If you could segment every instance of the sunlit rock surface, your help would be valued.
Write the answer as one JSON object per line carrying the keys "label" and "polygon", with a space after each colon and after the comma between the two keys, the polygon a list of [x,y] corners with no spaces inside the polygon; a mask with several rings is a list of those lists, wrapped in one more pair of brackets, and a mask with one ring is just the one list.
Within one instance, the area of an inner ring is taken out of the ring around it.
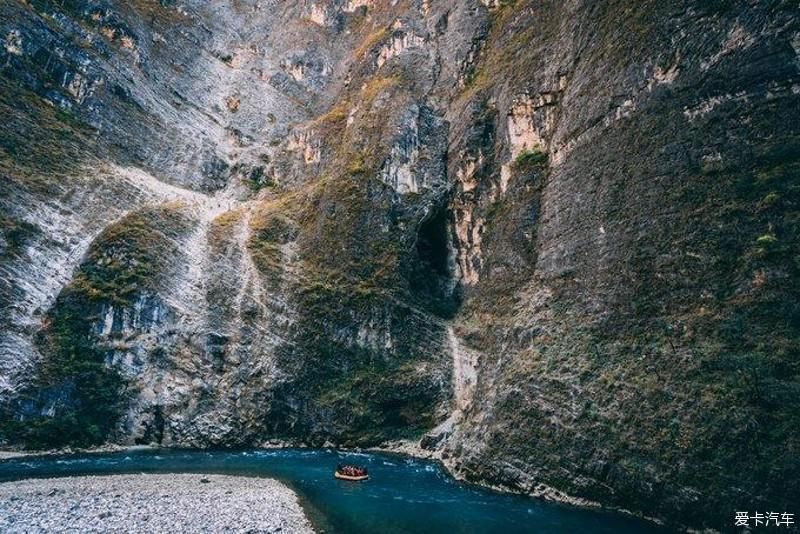
{"label": "sunlit rock surface", "polygon": [[542,2],[201,1],[6,1],[0,4],[0,307],[0,440],[30,447],[154,442],[172,446],[237,446],[281,442],[370,446],[393,440],[420,441],[463,477],[558,499],[568,495],[691,526],[719,526],[737,509],[785,509],[798,499],[798,195],[800,27],[792,2]]}

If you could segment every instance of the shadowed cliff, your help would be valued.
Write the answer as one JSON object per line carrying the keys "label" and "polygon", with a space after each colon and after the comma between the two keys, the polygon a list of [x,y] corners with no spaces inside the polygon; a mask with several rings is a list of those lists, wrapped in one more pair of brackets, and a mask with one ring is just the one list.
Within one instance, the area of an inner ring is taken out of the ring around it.
{"label": "shadowed cliff", "polygon": [[785,509],[800,498],[798,452],[798,199],[800,24],[792,2],[491,2],[370,1],[62,2],[8,0],[0,4],[0,113],[5,127],[0,147],[0,441],[31,447],[154,442],[169,446],[244,446],[278,442],[367,446],[402,440],[420,443],[468,479],[547,497],[583,499],[684,525],[723,528],[737,509]]}

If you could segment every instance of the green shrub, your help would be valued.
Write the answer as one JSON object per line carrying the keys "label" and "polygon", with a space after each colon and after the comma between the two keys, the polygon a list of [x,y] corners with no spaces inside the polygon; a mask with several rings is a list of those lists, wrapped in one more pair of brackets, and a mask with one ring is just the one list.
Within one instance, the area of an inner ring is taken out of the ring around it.
{"label": "green shrub", "polygon": [[768,208],[775,205],[780,201],[781,197],[778,193],[773,191],[769,193],[763,198],[759,204],[761,208]]}
{"label": "green shrub", "polygon": [[777,243],[778,241],[777,237],[773,234],[765,234],[760,236],[756,239],[756,243],[762,246],[768,246]]}
{"label": "green shrub", "polygon": [[23,247],[31,236],[36,234],[37,228],[33,225],[22,220],[19,220],[0,214],[0,234],[6,242],[9,251],[13,252]]}
{"label": "green shrub", "polygon": [[515,169],[519,169],[546,164],[548,160],[547,154],[537,149],[532,150],[524,150],[514,159],[513,166]]}

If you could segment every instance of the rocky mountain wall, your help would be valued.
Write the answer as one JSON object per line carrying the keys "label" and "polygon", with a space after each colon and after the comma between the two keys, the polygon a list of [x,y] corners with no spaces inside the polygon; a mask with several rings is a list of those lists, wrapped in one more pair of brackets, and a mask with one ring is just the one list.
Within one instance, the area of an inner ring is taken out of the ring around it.
{"label": "rocky mountain wall", "polygon": [[365,446],[410,439],[429,449],[462,477],[536,495],[596,502],[681,525],[720,527],[736,509],[785,509],[798,498],[798,197],[800,25],[793,2],[588,2],[369,0],[200,2],[4,0],[0,5],[0,112],[5,128],[0,145],[0,440],[32,447],[154,442],[169,446],[245,446],[279,442]]}

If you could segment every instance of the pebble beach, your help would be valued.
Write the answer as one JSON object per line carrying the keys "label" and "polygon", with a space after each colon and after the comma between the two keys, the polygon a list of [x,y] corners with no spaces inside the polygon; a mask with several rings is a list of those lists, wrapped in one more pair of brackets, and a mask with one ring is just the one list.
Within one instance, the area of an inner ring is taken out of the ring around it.
{"label": "pebble beach", "polygon": [[213,475],[178,474],[162,475],[146,474],[22,480],[0,484],[0,533],[74,532],[174,533],[178,532],[229,533],[310,533],[314,531],[300,506],[296,494],[285,485],[272,479]]}

